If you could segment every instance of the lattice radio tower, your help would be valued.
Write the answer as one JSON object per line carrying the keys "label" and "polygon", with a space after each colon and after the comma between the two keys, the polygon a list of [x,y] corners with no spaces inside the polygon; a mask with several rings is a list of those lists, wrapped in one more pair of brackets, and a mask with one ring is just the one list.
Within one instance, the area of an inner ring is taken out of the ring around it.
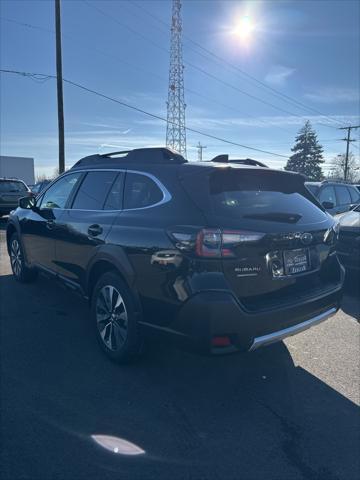
{"label": "lattice radio tower", "polygon": [[185,110],[186,106],[184,96],[184,79],[183,72],[184,70],[182,52],[182,29],[181,6],[181,0],[173,0],[172,9],[171,35],[170,58],[169,82],[167,108],[167,122],[166,145],[177,151],[186,157],[186,139],[185,116]]}

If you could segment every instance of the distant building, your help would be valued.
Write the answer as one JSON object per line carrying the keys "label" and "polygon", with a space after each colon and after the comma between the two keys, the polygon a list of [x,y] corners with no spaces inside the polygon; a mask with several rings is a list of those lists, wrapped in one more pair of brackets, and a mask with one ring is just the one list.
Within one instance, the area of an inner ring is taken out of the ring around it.
{"label": "distant building", "polygon": [[0,156],[0,177],[17,178],[22,180],[28,185],[34,185],[35,181],[34,164],[34,159],[27,157],[4,156]]}

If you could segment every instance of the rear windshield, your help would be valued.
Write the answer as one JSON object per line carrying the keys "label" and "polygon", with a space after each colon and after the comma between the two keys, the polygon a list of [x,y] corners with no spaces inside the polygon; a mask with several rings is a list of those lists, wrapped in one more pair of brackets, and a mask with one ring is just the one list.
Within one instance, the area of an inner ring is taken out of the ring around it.
{"label": "rear windshield", "polygon": [[324,221],[326,214],[317,206],[317,202],[305,187],[301,177],[274,171],[265,172],[261,170],[243,170],[227,169],[214,172],[202,179],[189,177],[185,185],[187,191],[200,208],[206,213],[210,213],[218,218],[237,220],[244,219],[252,221],[258,221],[303,224],[314,223]]}
{"label": "rear windshield", "polygon": [[0,193],[12,193],[25,192],[27,191],[26,187],[22,182],[14,181],[10,181],[6,180],[8,181],[0,181]]}
{"label": "rear windshield", "polygon": [[308,195],[302,183],[286,175],[257,173],[236,171],[232,172],[225,171],[216,173],[210,176],[209,183],[210,202],[214,213],[219,216],[291,223],[303,223],[314,222],[323,220],[323,212],[308,198],[303,195]]}

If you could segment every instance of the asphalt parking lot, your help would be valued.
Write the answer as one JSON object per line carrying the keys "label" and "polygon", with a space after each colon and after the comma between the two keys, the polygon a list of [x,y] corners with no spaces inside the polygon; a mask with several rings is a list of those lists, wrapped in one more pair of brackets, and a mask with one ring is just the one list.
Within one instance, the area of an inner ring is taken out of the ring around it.
{"label": "asphalt parking lot", "polygon": [[[88,317],[87,305],[78,297],[42,277],[35,284],[21,285],[13,280],[5,246],[5,219],[0,222],[1,399],[1,478],[6,479],[167,479],[267,479],[348,480],[360,478],[360,385],[360,314],[359,285],[354,278],[348,280],[342,311],[326,322],[285,342],[249,354],[218,357],[198,356],[159,344],[149,346],[141,362],[123,368],[113,364],[98,349]],[[98,445],[93,438],[94,434],[117,437],[109,450]]]}

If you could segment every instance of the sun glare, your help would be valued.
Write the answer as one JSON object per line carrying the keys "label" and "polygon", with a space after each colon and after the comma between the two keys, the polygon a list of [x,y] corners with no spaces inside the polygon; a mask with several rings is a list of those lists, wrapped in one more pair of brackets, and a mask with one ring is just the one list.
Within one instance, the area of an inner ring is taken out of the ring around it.
{"label": "sun glare", "polygon": [[252,37],[256,27],[254,22],[251,17],[247,16],[244,16],[239,19],[238,20],[233,30],[233,34],[242,41],[246,43],[250,41]]}

